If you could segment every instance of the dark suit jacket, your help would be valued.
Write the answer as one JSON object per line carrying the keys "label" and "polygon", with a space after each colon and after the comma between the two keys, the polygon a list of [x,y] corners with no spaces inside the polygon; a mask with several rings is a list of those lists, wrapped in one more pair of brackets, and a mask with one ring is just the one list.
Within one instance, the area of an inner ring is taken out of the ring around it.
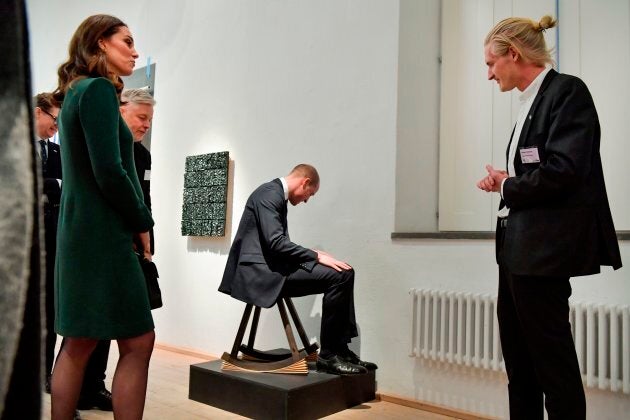
{"label": "dark suit jacket", "polygon": [[147,170],[151,171],[151,154],[141,142],[135,140],[134,145],[134,161],[137,174],[143,194],[145,205],[151,210],[150,181],[151,180],[145,180],[145,173]]}
{"label": "dark suit jacket", "polygon": [[[545,78],[533,103],[522,130],[514,163],[516,175],[506,180],[503,187],[503,198],[510,210],[503,248],[503,262],[513,274],[549,276],[577,276],[598,273],[601,265],[609,265],[616,269],[621,267],[620,253],[607,197],[600,154],[600,127],[594,103],[586,85],[578,78],[551,70]],[[539,163],[522,163],[519,150],[536,146],[540,159]]]}
{"label": "dark suit jacket", "polygon": [[[134,141],[134,161],[137,174],[143,194],[144,202],[150,211],[152,211],[150,189],[150,180],[145,180],[145,172],[151,170],[151,155],[148,149],[139,141]],[[150,234],[150,239],[151,253],[154,255],[155,251],[154,232],[152,227],[149,232]],[[136,245],[141,247],[141,243],[137,242]]]}
{"label": "dark suit jacket", "polygon": [[50,204],[58,205],[60,202],[61,189],[57,180],[62,178],[61,158],[60,147],[55,143],[48,141],[47,146],[48,144],[47,161],[44,165],[42,161],[42,175],[44,180],[43,187],[43,191],[47,196]]}
{"label": "dark suit jacket", "polygon": [[237,299],[263,307],[270,307],[275,303],[283,287],[286,275],[300,268],[311,271],[317,261],[317,255],[315,251],[305,248],[290,241],[287,226],[287,207],[281,182],[278,178],[259,186],[248,199],[233,244],[232,244],[219,291],[226,293]]}

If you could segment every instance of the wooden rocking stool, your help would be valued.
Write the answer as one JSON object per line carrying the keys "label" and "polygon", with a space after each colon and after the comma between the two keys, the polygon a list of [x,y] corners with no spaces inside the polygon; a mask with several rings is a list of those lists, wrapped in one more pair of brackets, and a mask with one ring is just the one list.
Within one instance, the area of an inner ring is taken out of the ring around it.
{"label": "wooden rocking stool", "polygon": [[[280,297],[276,303],[279,311],[290,348],[289,352],[274,353],[261,351],[254,348],[254,343],[258,326],[261,308],[252,304],[247,304],[230,354],[226,352],[220,357],[223,361],[222,369],[242,371],[293,374],[308,374],[307,360],[312,361],[317,360],[317,351],[319,347],[317,343],[310,343],[292,301],[289,297]],[[285,303],[289,310],[292,320],[304,346],[298,350],[291,325],[286,312]],[[247,345],[242,344],[253,306],[255,308]],[[243,358],[238,358],[239,351],[243,354]]]}

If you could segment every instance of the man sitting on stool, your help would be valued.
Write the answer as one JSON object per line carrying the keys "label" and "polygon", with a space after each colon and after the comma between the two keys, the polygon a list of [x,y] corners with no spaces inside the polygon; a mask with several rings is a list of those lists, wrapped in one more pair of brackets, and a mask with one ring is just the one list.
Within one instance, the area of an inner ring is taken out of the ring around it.
{"label": "man sitting on stool", "polygon": [[248,198],[228,259],[219,291],[250,304],[267,308],[273,306],[281,296],[296,297],[324,293],[320,336],[321,348],[317,364],[318,370],[336,374],[360,374],[378,368],[374,363],[363,361],[346,346],[352,338],[358,336],[353,299],[354,271],[351,266],[322,251],[308,249],[290,241],[287,223],[287,200],[294,206],[309,200],[319,190],[319,175],[313,165],[299,164],[286,177],[275,179],[258,187]]}

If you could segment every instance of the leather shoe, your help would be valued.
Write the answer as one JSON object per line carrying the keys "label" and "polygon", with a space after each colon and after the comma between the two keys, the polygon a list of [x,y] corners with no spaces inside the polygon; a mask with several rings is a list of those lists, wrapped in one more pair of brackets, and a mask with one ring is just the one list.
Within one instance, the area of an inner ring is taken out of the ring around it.
{"label": "leather shoe", "polygon": [[87,395],[88,396],[81,395],[77,404],[77,408],[80,410],[87,410],[96,409],[104,411],[113,411],[112,400],[112,393],[105,388],[103,388],[95,392]]}
{"label": "leather shoe", "polygon": [[367,373],[367,369],[361,366],[353,364],[344,360],[336,355],[326,359],[319,357],[317,361],[317,371],[340,375],[353,374],[358,374]]}
{"label": "leather shoe", "polygon": [[357,365],[361,366],[369,370],[375,370],[379,367],[375,363],[367,361],[363,361],[359,359],[359,358],[355,353],[348,349],[341,357],[344,361]]}

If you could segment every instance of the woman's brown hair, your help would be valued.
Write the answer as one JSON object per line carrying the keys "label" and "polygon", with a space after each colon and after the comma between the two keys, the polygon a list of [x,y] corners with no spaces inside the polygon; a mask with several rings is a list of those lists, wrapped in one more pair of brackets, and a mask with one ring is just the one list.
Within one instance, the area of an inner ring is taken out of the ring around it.
{"label": "woman's brown hair", "polygon": [[109,79],[114,85],[119,96],[123,88],[122,79],[117,75],[108,71],[107,60],[99,45],[100,39],[108,39],[122,28],[128,26],[119,19],[109,15],[100,14],[88,17],[79,25],[70,42],[68,60],[58,68],[58,86],[53,95],[60,104],[74,81],[89,77],[104,77]]}

